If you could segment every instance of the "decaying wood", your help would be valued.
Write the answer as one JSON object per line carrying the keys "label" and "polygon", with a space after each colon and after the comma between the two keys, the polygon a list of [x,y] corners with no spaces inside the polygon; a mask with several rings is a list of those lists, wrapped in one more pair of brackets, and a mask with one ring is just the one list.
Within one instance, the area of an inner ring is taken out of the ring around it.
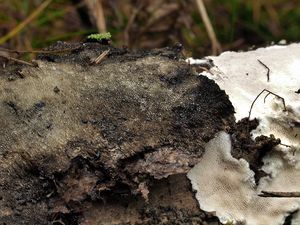
{"label": "decaying wood", "polygon": [[[67,44],[60,42],[44,51],[57,51],[61,49],[76,49],[64,54],[55,55],[46,53],[39,56],[37,62],[38,68],[10,63],[0,71],[0,224],[47,224],[55,221],[66,224],[111,224],[113,221],[91,222],[94,214],[98,218],[109,214],[106,209],[112,208],[125,210],[125,202],[136,217],[121,216],[117,224],[136,222],[142,224],[149,220],[149,213],[140,210],[155,209],[158,217],[168,212],[169,221],[175,221],[179,219],[193,219],[185,200],[190,189],[185,177],[178,181],[184,184],[184,194],[162,192],[157,185],[165,185],[178,175],[186,173],[201,157],[206,143],[219,131],[232,127],[234,123],[233,108],[226,94],[212,81],[205,77],[193,74],[190,67],[181,57],[178,47],[131,53],[124,49],[119,49],[96,43]],[[111,52],[99,65],[90,66],[90,60],[96,58],[103,51]],[[192,212],[202,214],[196,206]],[[177,205],[173,205],[169,199],[176,199]],[[159,198],[166,199],[158,204],[163,208],[157,207]],[[173,183],[171,190],[181,185]],[[203,216],[197,216],[195,221],[199,222]],[[145,204],[148,197],[149,205]],[[151,190],[157,190],[154,195]]]}

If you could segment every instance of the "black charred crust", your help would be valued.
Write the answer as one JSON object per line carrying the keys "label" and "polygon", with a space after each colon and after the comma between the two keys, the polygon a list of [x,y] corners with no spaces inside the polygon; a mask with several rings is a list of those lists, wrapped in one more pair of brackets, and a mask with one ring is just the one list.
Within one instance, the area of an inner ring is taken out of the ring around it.
{"label": "black charred crust", "polygon": [[17,102],[13,101],[3,101],[4,105],[17,117],[24,121],[28,121],[28,122],[34,118],[38,117],[42,112],[45,107],[46,107],[46,103],[43,101],[39,101],[33,104],[30,108],[25,110],[18,106]]}
{"label": "black charred crust", "polygon": [[[172,110],[174,114],[173,132],[182,134],[184,136],[189,137],[187,143],[189,143],[188,146],[184,146],[189,149],[194,145],[192,144],[198,142],[194,140],[202,140],[207,143],[211,138],[214,133],[221,129],[222,124],[222,118],[228,118],[233,115],[234,109],[232,105],[228,100],[228,98],[224,91],[220,90],[214,81],[212,81],[206,77],[202,76],[197,77],[199,85],[189,91],[185,94],[191,100],[173,108]],[[209,131],[204,128],[206,127],[214,128]],[[218,124],[221,126],[214,126]]]}
{"label": "black charred crust", "polygon": [[228,101],[228,97],[225,92],[224,90],[220,90],[219,86],[212,80],[211,80],[204,76],[201,75],[198,77],[200,85],[196,88],[195,92],[197,93],[196,100],[198,102],[202,102],[209,107],[211,112],[215,115],[220,115],[226,117],[231,115],[234,113],[234,109],[230,101]]}
{"label": "black charred crust", "polygon": [[293,220],[295,216],[296,216],[299,211],[300,210],[296,210],[292,212],[289,212],[289,215],[286,217],[283,225],[292,225],[293,224]]}
{"label": "black charred crust", "polygon": [[98,42],[71,43],[60,42],[60,41],[43,50],[48,51],[55,51],[64,49],[69,51],[58,52],[50,53],[43,53],[38,55],[36,59],[57,63],[62,62],[77,63],[83,65],[89,65],[92,54],[95,57],[99,56],[104,50],[110,50],[106,61],[110,63],[116,60],[123,62],[130,61],[149,56],[159,56],[164,57],[175,60],[183,59],[183,56],[181,55],[182,45],[176,45],[172,47],[168,47],[160,49],[148,50],[141,50],[133,52],[129,52],[126,47],[122,48],[116,48],[110,45],[102,44]]}

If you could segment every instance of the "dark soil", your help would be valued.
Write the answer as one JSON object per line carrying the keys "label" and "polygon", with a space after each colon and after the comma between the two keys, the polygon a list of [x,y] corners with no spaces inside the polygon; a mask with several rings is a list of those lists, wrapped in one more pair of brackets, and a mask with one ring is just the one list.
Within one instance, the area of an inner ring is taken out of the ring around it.
{"label": "dark soil", "polygon": [[250,168],[255,174],[254,178],[257,184],[260,178],[267,175],[261,168],[264,165],[262,160],[264,156],[274,149],[274,147],[281,143],[280,139],[276,139],[273,134],[268,137],[263,135],[256,137],[254,141],[250,132],[255,129],[259,123],[256,119],[249,121],[248,118],[244,118],[237,123],[235,128],[232,132],[232,141],[233,145],[232,154],[235,158],[242,158],[248,161]]}

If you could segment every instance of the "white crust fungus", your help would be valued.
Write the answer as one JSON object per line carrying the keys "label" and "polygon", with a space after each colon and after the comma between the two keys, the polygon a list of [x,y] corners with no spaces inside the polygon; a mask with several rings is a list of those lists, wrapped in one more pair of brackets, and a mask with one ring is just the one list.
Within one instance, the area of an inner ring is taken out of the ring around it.
{"label": "white crust fungus", "polygon": [[[214,64],[210,71],[202,73],[215,81],[228,95],[236,111],[236,121],[248,116],[252,104],[250,119],[258,118],[259,126],[252,133],[253,137],[273,134],[276,138],[280,138],[283,145],[279,145],[263,159],[264,165],[262,169],[270,176],[261,178],[257,187],[253,180],[253,173],[249,168],[248,163],[242,159],[238,160],[232,157],[230,153],[231,146],[229,134],[221,133],[213,140],[208,143],[203,159],[187,174],[197,192],[196,196],[202,209],[206,211],[215,211],[222,223],[235,222],[240,222],[251,225],[283,224],[286,216],[300,208],[300,198],[264,198],[257,195],[262,191],[293,192],[300,192],[300,44],[292,44],[285,46],[273,46],[246,52],[226,52],[216,57],[208,57]],[[300,225],[300,213],[296,213],[291,224]],[[189,64],[204,64],[203,60],[196,60],[188,59]]]}
{"label": "white crust fungus", "polygon": [[[282,143],[286,145],[291,145],[298,148],[300,147],[300,54],[300,44],[292,44],[287,46],[274,46],[266,48],[261,48],[254,51],[242,52],[225,52],[219,56],[215,57],[209,57],[213,62],[215,66],[210,69],[210,73],[204,72],[204,74],[215,81],[228,95],[235,109],[235,116],[237,120],[248,117],[251,105],[260,92],[267,90],[254,103],[251,114],[250,119],[257,118],[260,122],[259,126],[253,133],[254,137],[261,135],[268,135],[272,134],[276,137],[281,139]],[[268,92],[269,91],[283,98],[286,106],[286,111],[281,99]],[[197,61],[188,60],[197,64]]]}
{"label": "white crust fungus", "polygon": [[[230,136],[224,132],[220,132],[216,137],[208,143],[205,149],[206,150],[201,160],[187,175],[191,181],[193,189],[197,191],[196,197],[199,202],[201,209],[210,212],[215,212],[223,224],[229,223],[253,225],[283,224],[286,216],[295,211],[300,207],[300,199],[296,198],[265,198],[259,196],[261,190],[278,191],[292,191],[299,186],[298,182],[300,177],[286,176],[289,170],[282,170],[278,168],[277,174],[270,178],[263,178],[257,187],[254,181],[254,173],[250,170],[247,162],[242,159],[238,160],[231,156],[231,145]],[[279,158],[282,167],[289,167]],[[300,175],[300,171],[297,170],[298,176]]]}

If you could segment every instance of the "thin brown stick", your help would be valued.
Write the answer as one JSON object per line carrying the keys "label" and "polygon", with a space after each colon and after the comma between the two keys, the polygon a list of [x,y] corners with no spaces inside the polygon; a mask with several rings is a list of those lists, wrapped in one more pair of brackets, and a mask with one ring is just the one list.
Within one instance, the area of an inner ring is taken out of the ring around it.
{"label": "thin brown stick", "polygon": [[222,52],[222,49],[220,44],[217,38],[212,25],[211,23],[205,7],[203,0],[196,0],[197,5],[202,19],[204,23],[206,29],[212,45],[212,54],[215,55]]}
{"label": "thin brown stick", "polygon": [[38,65],[36,64],[35,64],[25,61],[11,57],[4,54],[0,54],[0,59],[1,57],[4,58],[9,61],[13,61],[17,63],[26,65],[30,66],[35,67]]}
{"label": "thin brown stick", "polygon": [[287,198],[299,198],[300,196],[300,192],[281,192],[265,191],[261,191],[261,194],[258,194],[258,196],[263,197],[270,197]]}
{"label": "thin brown stick", "polygon": [[91,61],[92,64],[98,64],[103,61],[106,56],[107,56],[110,51],[111,50],[106,50],[100,54],[96,59],[92,60]]}
{"label": "thin brown stick", "polygon": [[12,53],[19,54],[28,53],[47,54],[51,54],[67,52],[79,49],[81,47],[78,47],[74,48],[69,48],[57,50],[48,50],[50,51],[46,50],[13,50],[4,48],[0,48],[0,51]]}
{"label": "thin brown stick", "polygon": [[1,38],[0,39],[0,44],[2,44],[14,36],[18,33],[24,28],[38,16],[52,1],[53,0],[46,0],[25,19],[24,21],[17,25],[17,27],[16,27],[7,34]]}
{"label": "thin brown stick", "polygon": [[269,83],[270,77],[270,68],[260,60],[258,59],[257,59],[260,64],[264,66],[267,70],[267,80]]}
{"label": "thin brown stick", "polygon": [[290,145],[285,144],[281,143],[278,144],[281,145],[285,147],[292,148],[292,146]]}
{"label": "thin brown stick", "polygon": [[281,99],[284,107],[284,111],[288,110],[286,108],[286,107],[284,98],[266,89],[263,89],[256,97],[252,103],[250,107],[248,118],[248,120],[250,120],[251,114],[254,104],[256,101],[260,96],[261,95],[265,92],[269,92],[268,93],[267,95],[271,94]]}

